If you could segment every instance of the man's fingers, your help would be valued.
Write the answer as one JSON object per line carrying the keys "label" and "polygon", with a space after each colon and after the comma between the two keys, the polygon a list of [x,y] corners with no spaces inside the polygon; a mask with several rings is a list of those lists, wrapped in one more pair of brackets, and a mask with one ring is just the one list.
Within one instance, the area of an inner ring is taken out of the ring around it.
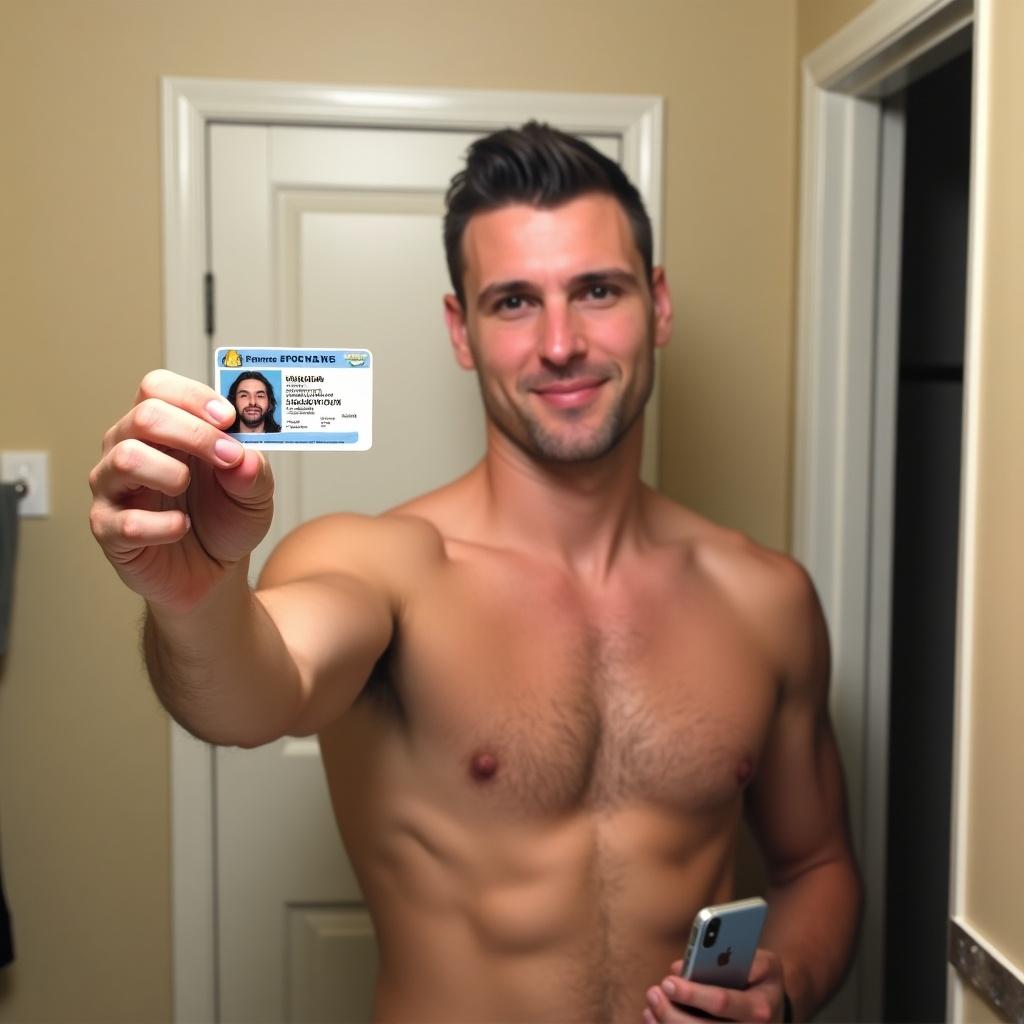
{"label": "man's fingers", "polygon": [[138,440],[129,438],[116,444],[90,473],[89,482],[94,496],[102,496],[114,500],[140,488],[149,488],[171,497],[181,495],[189,485],[191,475],[188,467],[181,461]]}
{"label": "man's fingers", "polygon": [[698,1007],[692,1014],[687,1006],[679,1006],[679,1001],[675,995],[670,996],[667,990],[668,979],[661,984],[647,990],[647,1008],[651,1016],[659,1024],[676,1024],[681,1021],[704,1021],[717,1016],[710,1013],[701,1013]]}
{"label": "man's fingers", "polygon": [[164,369],[158,369],[148,372],[140,384],[135,401],[136,406],[149,399],[156,399],[181,408],[223,429],[232,425],[236,412],[228,401],[211,388],[195,380],[181,376]]}
{"label": "man's fingers", "polygon": [[267,504],[272,500],[274,484],[269,462],[263,454],[252,449],[246,449],[241,461],[229,468],[217,470],[217,479],[224,491],[242,505],[252,508]]}
{"label": "man's fingers", "polygon": [[241,461],[244,451],[242,445],[197,415],[157,398],[147,398],[137,405],[108,432],[104,439],[104,452],[108,453],[117,445],[127,439],[137,439],[152,445],[158,445],[196,456],[218,468],[234,466]]}
{"label": "man's fingers", "polygon": [[765,993],[728,989],[716,986],[700,984],[676,977],[670,976],[664,979],[659,990],[682,1016],[678,1017],[667,1016],[661,1019],[666,1021],[703,1019],[687,1012],[687,1007],[709,1014],[713,1017],[726,1020],[768,1023],[772,1016],[770,1003]]}
{"label": "man's fingers", "polygon": [[108,555],[117,561],[143,548],[155,545],[171,544],[180,540],[189,531],[190,523],[187,514],[180,510],[153,511],[141,509],[118,509],[98,501],[91,516],[91,524],[94,535]]}

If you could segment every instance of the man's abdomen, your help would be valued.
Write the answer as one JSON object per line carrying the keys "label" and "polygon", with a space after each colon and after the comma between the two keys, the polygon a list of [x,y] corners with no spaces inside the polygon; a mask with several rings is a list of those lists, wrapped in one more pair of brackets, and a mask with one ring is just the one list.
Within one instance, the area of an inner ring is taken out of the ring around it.
{"label": "man's abdomen", "polygon": [[347,842],[380,937],[377,1017],[382,1020],[437,1021],[636,1021],[643,1012],[645,987],[657,983],[683,951],[694,913],[703,904],[728,899],[732,892],[734,821],[721,820],[713,830],[705,823],[673,821],[651,808],[632,808],[604,814],[585,812],[541,826],[512,823],[480,833],[465,832],[457,821],[443,822],[432,805],[424,805],[419,813],[408,807],[405,821],[371,852],[354,839]]}

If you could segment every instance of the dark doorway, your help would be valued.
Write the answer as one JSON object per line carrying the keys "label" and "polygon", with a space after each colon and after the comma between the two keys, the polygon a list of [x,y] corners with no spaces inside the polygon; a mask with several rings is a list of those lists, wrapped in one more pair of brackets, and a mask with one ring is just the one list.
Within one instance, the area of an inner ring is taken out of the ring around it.
{"label": "dark doorway", "polygon": [[945,1015],[955,639],[970,148],[971,56],[968,52],[909,86],[901,98],[906,125],[893,570],[884,1007],[885,1021],[944,1021]]}

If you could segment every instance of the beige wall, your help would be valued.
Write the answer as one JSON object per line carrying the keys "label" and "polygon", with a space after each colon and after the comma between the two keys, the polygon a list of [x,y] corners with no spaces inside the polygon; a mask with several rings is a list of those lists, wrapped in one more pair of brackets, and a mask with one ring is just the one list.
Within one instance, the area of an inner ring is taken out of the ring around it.
{"label": "beige wall", "polygon": [[856,16],[871,5],[871,0],[797,0],[797,46],[798,54],[801,59],[806,56],[837,32]]}
{"label": "beige wall", "polygon": [[995,1010],[976,990],[970,987],[965,987],[963,994],[963,1004],[961,1020],[970,1024],[1009,1024],[1009,1018]]}
{"label": "beige wall", "polygon": [[19,963],[0,975],[0,1020],[157,1021],[170,1017],[168,728],[147,687],[137,656],[138,603],[119,586],[88,535],[86,478],[104,429],[128,406],[140,375],[162,361],[158,85],[161,74],[377,84],[650,93],[666,97],[665,255],[677,303],[679,329],[663,364],[663,480],[669,493],[778,547],[786,540],[795,154],[795,0],[635,0],[626,9],[616,0],[463,0],[279,0],[0,0],[0,89],[5,100],[0,187],[0,293],[4,394],[0,410],[0,448],[47,448],[52,454],[53,511],[48,519],[23,524],[12,647],[0,681],[0,809],[5,879],[17,929]]}

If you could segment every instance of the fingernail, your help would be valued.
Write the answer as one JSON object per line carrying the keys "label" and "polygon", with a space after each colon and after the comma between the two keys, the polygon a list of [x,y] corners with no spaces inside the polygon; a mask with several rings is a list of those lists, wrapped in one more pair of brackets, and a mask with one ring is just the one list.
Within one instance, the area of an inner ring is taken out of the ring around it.
{"label": "fingernail", "polygon": [[191,518],[187,513],[185,516],[185,531],[188,532],[191,528]]}
{"label": "fingernail", "polygon": [[676,985],[671,979],[667,979],[662,982],[662,989],[670,996],[675,996],[677,993]]}
{"label": "fingernail", "polygon": [[233,412],[232,406],[226,401],[222,399],[211,399],[206,405],[206,411],[211,418],[218,422],[222,421]]}
{"label": "fingernail", "polygon": [[652,989],[647,991],[647,1001],[652,1008],[657,1008],[659,1000],[658,994],[656,990]]}
{"label": "fingernail", "polygon": [[224,438],[219,438],[214,445],[214,451],[218,458],[224,462],[232,465],[238,461],[242,454],[242,446],[237,442]]}

